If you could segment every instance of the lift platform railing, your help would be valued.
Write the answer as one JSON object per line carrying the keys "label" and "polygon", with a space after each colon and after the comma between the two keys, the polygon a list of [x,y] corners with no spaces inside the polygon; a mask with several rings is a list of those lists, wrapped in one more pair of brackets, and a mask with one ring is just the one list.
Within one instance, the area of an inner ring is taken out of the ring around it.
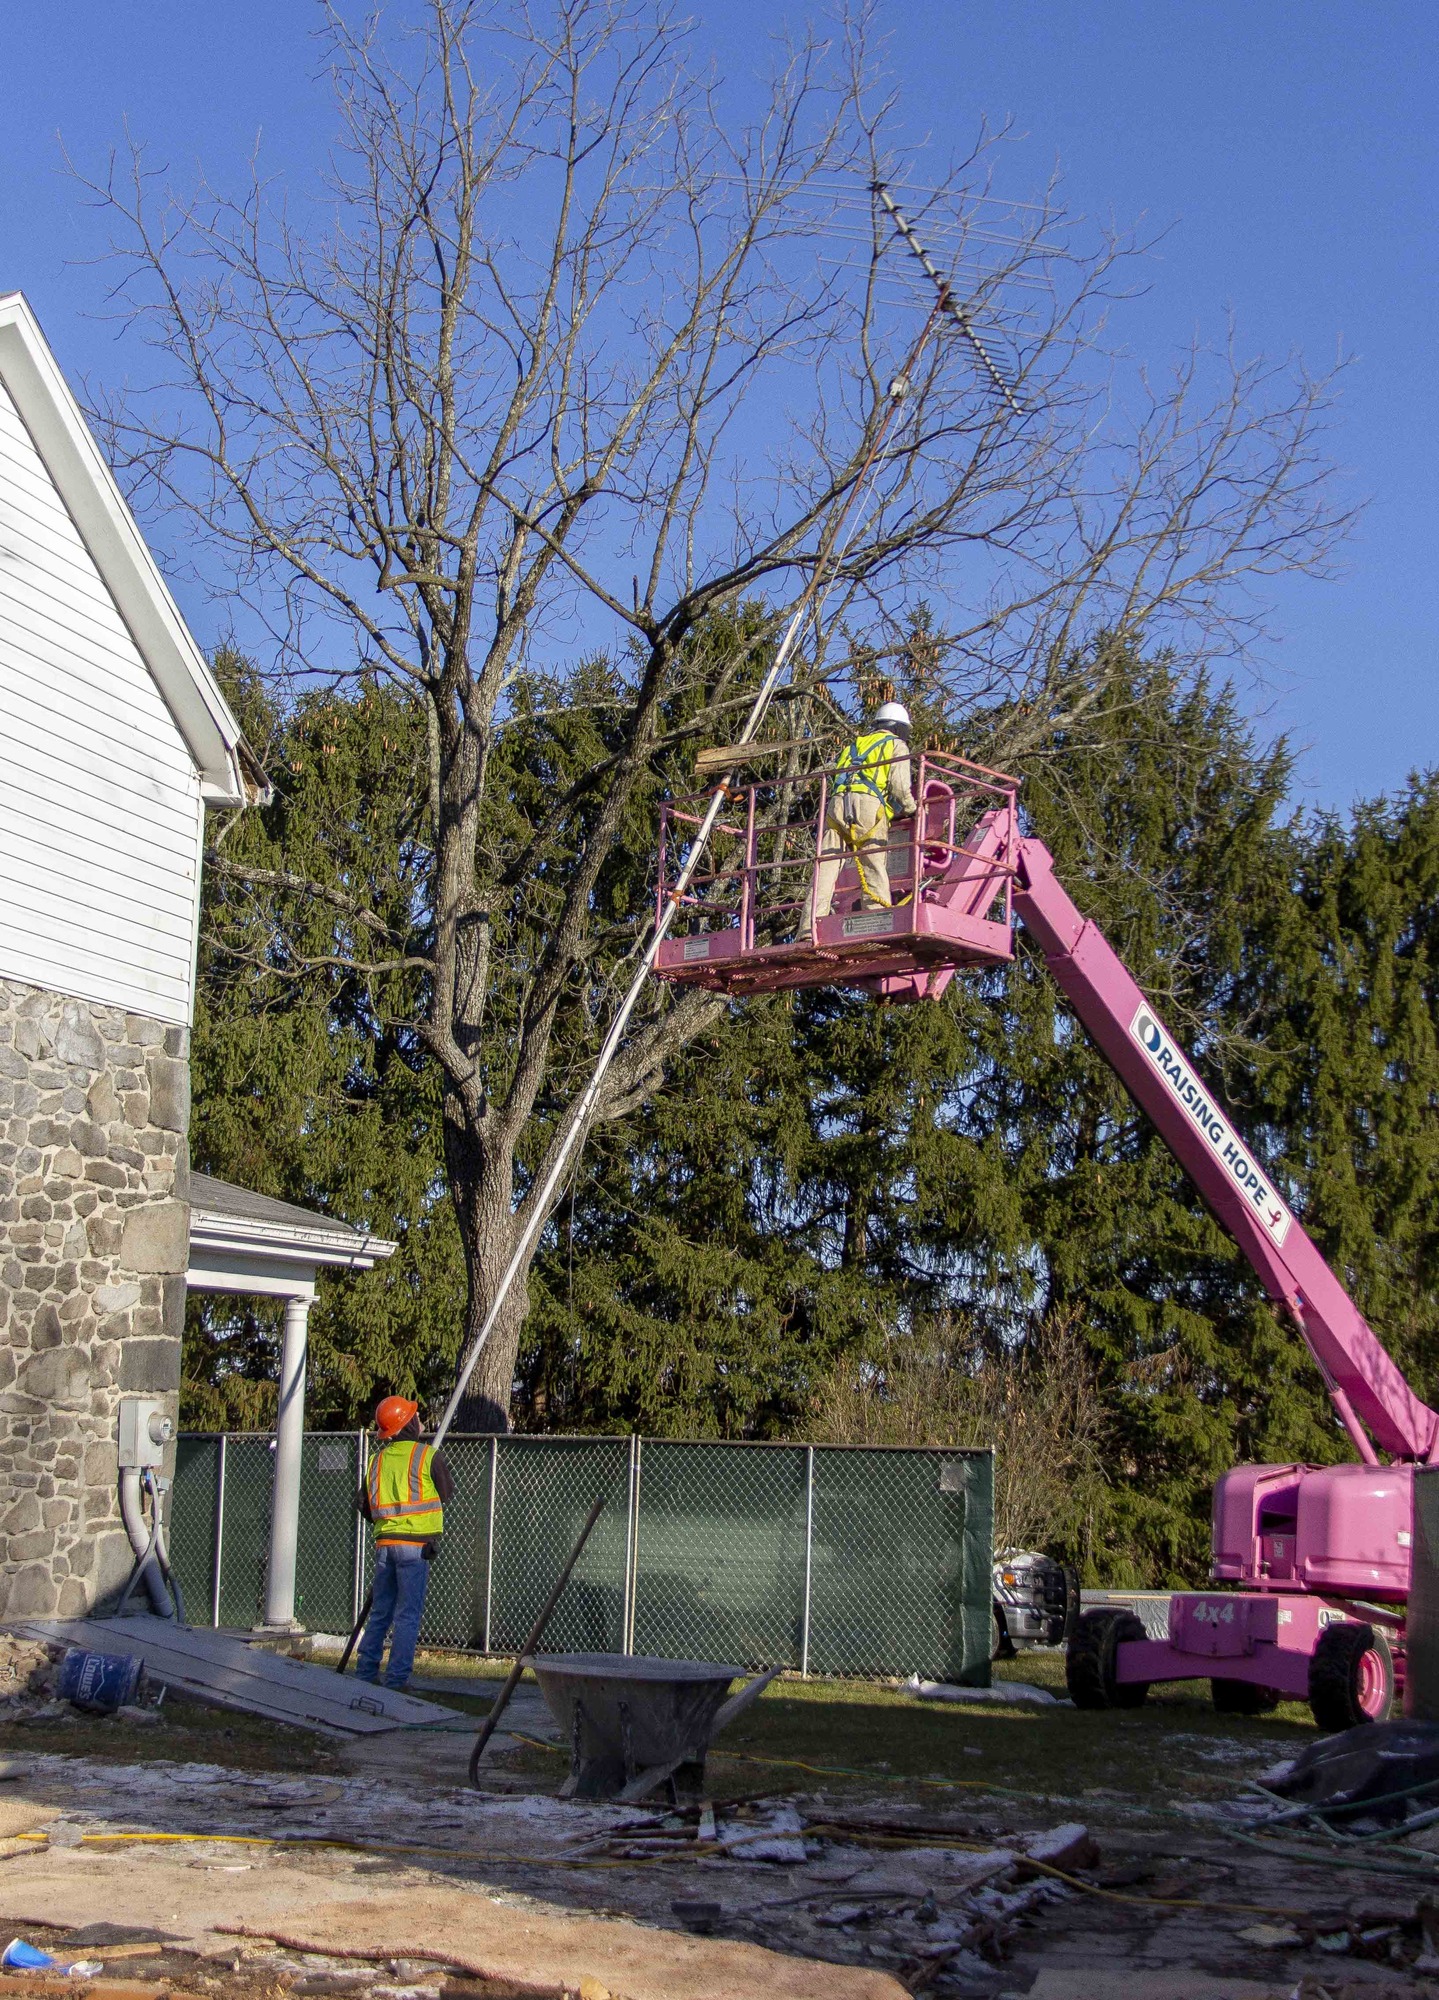
{"label": "lift platform railing", "polygon": [[[819,942],[815,900],[829,809],[841,767],[835,765],[732,787],[731,808],[713,829],[707,866],[702,864],[681,896],[675,930],[679,936],[737,930],[739,950],[747,953],[785,942]],[[898,905],[952,896],[960,888],[993,885],[993,899],[1003,898],[1002,922],[1009,923],[1014,869],[1017,781],[957,755],[927,750],[913,757],[912,789],[920,809],[911,818],[892,821],[884,844],[892,903]],[[657,907],[670,899],[708,801],[708,795],[666,803],[661,812]],[[863,904],[862,887],[853,855],[844,851],[831,913],[845,916]],[[998,812],[1004,821],[999,857],[978,858],[966,851],[965,842],[984,814]]]}

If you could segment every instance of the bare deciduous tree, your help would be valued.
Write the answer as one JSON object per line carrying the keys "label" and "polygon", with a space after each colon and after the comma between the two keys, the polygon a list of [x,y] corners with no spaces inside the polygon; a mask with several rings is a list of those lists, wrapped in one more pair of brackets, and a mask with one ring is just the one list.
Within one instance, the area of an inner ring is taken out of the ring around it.
{"label": "bare deciduous tree", "polygon": [[1105,1405],[1094,1359],[1077,1314],[1055,1311],[1037,1322],[1014,1346],[987,1344],[961,1322],[949,1321],[891,1343],[882,1357],[857,1369],[851,1364],[824,1378],[813,1395],[807,1435],[815,1442],[857,1446],[992,1447],[995,1452],[995,1549],[1053,1548],[1081,1560],[1087,1549],[1097,1496],[1104,1483]]}
{"label": "bare deciduous tree", "polygon": [[[467,1343],[484,1318],[601,1010],[594,989],[612,942],[596,892],[645,787],[681,738],[723,741],[873,451],[892,377],[934,301],[868,190],[894,170],[894,112],[874,80],[864,15],[780,48],[767,85],[728,88],[704,70],[662,0],[422,0],[361,21],[334,0],[323,32],[340,129],[330,180],[302,199],[257,176],[241,195],[174,196],[132,155],[88,183],[116,220],[120,304],[158,359],[154,377],[102,409],[117,465],[149,518],[179,517],[210,584],[244,604],[239,637],[275,679],[385,675],[424,711],[430,747],[423,900],[407,926],[376,914],[362,879],[251,871],[222,842],[209,865],[283,909],[319,899],[334,911],[336,966],[389,995],[409,979],[412,1030],[444,1077],[447,1169],[469,1263]],[[960,283],[1024,404],[1022,419],[997,398],[951,331],[927,345],[833,578],[829,613],[796,680],[819,692],[844,662],[825,651],[836,631],[882,656],[921,595],[947,607],[942,653],[953,720],[1005,703],[1007,755],[1024,755],[1085,706],[1103,675],[1100,634],[1204,649],[1243,628],[1245,583],[1275,569],[1321,566],[1337,526],[1314,449],[1325,386],[1197,354],[1158,392],[1104,362],[1103,323],[1131,246],[1077,230],[1052,197],[1029,207],[994,200],[988,141],[907,201]],[[496,793],[496,754],[523,687],[544,683],[556,704],[607,704],[610,747],[594,768],[525,811]],[[597,1115],[613,1118],[660,1085],[669,1056],[720,1014],[712,997],[656,993],[620,1054]],[[504,1423],[525,1299],[517,1292],[480,1366],[465,1420]]]}

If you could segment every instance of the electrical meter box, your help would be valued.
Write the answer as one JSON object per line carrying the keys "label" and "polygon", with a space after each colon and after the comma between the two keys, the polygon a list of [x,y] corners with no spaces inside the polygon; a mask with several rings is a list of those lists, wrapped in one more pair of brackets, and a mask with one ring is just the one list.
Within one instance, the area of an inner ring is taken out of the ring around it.
{"label": "electrical meter box", "polygon": [[159,1467],[162,1461],[165,1448],[173,1435],[174,1426],[158,1399],[128,1396],[121,1399],[119,1409],[118,1462],[121,1471]]}

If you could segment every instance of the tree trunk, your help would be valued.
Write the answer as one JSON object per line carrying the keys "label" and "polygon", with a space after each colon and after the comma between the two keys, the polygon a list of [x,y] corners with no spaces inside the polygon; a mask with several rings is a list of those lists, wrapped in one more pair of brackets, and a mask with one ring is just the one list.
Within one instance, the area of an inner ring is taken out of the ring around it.
{"label": "tree trunk", "polygon": [[[512,1208],[513,1154],[508,1144],[485,1140],[467,1127],[462,1106],[453,1092],[447,1092],[445,1112],[446,1165],[466,1263],[467,1294],[457,1371],[477,1340],[499,1289],[523,1222]],[[454,1429],[459,1433],[507,1431],[519,1338],[528,1307],[528,1271],[513,1285],[457,1408]]]}
{"label": "tree trunk", "polygon": [[[481,1355],[458,1407],[453,1428],[457,1433],[507,1432],[518,1348],[529,1301],[527,1275],[514,1285]],[[509,1241],[497,1255],[492,1242],[473,1243],[466,1234],[465,1245],[469,1282],[461,1356],[468,1354],[483,1325],[510,1253]]]}

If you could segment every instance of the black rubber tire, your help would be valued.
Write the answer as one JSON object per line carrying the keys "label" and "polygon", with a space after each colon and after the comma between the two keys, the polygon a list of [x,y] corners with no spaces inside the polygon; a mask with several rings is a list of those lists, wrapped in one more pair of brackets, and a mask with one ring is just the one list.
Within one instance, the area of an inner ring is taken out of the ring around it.
{"label": "black rubber tire", "polygon": [[[1309,1700],[1317,1728],[1337,1733],[1362,1724],[1388,1720],[1393,1711],[1395,1678],[1391,1649],[1383,1631],[1367,1624],[1344,1622],[1329,1625],[1321,1635],[1309,1664]],[[1366,1707],[1361,1698],[1363,1680],[1376,1674],[1381,1678],[1382,1698]],[[1365,1666],[1370,1655],[1373,1663]]]}
{"label": "black rubber tire", "polygon": [[1283,1697],[1280,1691],[1237,1679],[1213,1678],[1211,1682],[1211,1697],[1214,1709],[1221,1714],[1258,1716],[1269,1712],[1278,1706]]}
{"label": "black rubber tire", "polygon": [[1012,1659],[1017,1657],[1017,1651],[1010,1636],[1004,1615],[999,1605],[993,1605],[994,1629],[991,1657],[992,1661]]}
{"label": "black rubber tire", "polygon": [[1150,1692],[1148,1683],[1119,1683],[1116,1678],[1117,1649],[1120,1644],[1148,1637],[1138,1617],[1127,1610],[1106,1608],[1091,1611],[1081,1616],[1066,1649],[1066,1680],[1069,1694],[1077,1708],[1094,1710],[1139,1707]]}

